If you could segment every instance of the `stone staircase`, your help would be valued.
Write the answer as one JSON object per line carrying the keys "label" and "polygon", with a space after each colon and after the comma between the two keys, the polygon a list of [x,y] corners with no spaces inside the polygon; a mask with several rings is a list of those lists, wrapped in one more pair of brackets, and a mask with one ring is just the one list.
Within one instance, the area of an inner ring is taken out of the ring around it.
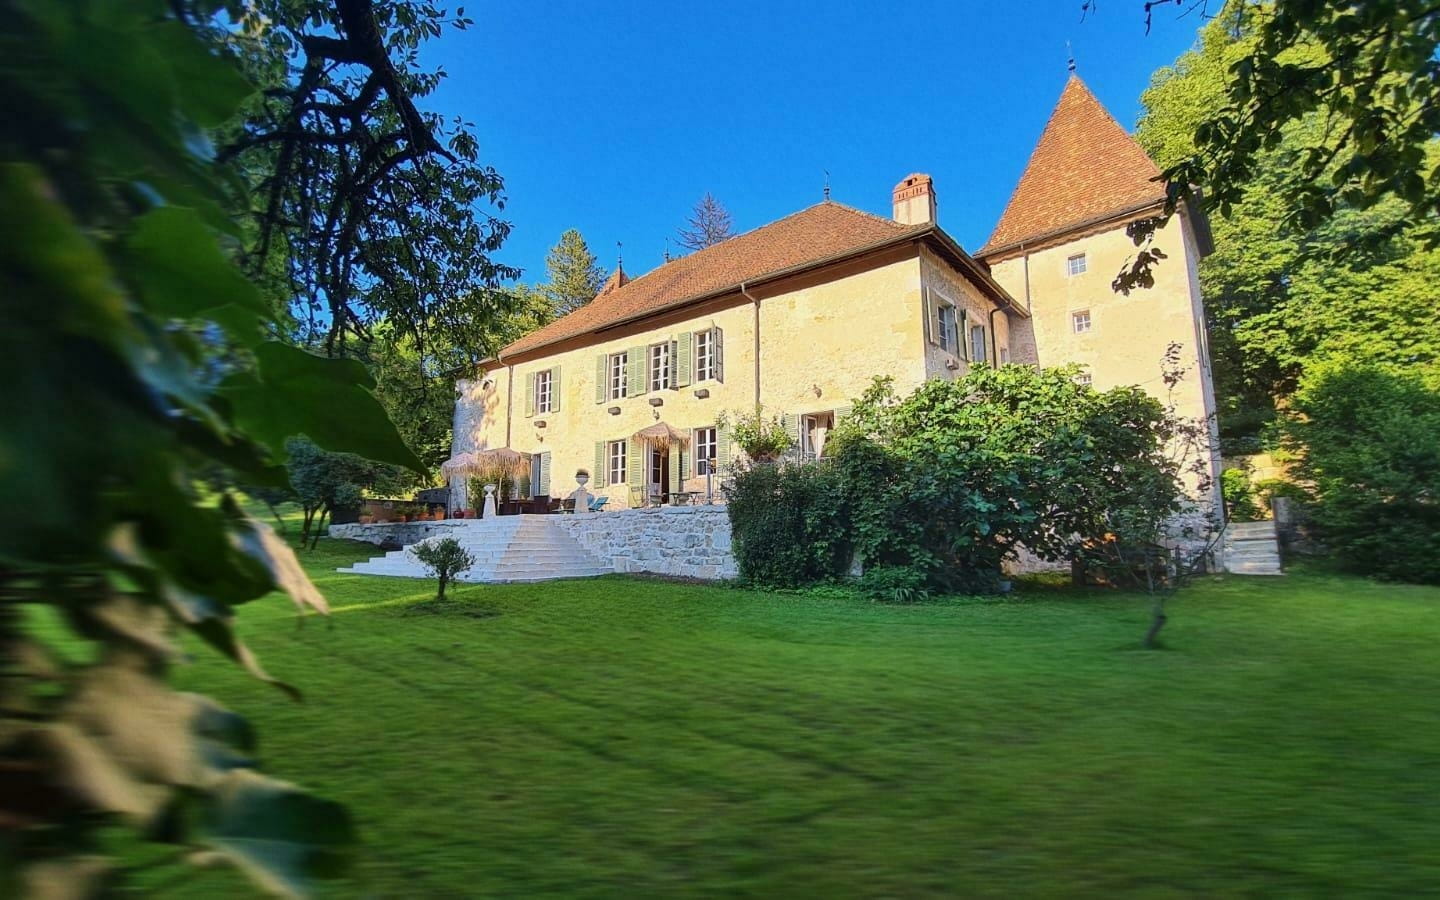
{"label": "stone staircase", "polygon": [[[554,516],[536,515],[517,515],[462,521],[462,526],[419,542],[427,543],[453,536],[477,560],[473,567],[456,577],[456,581],[486,583],[531,582],[609,574],[613,569],[594,558],[566,531],[557,525]],[[344,573],[423,578],[430,577],[425,568],[411,557],[408,551],[414,545],[338,570]]]}
{"label": "stone staircase", "polygon": [[1225,571],[1236,574],[1259,575],[1283,575],[1274,520],[1252,522],[1230,522],[1223,536],[1222,548]]}

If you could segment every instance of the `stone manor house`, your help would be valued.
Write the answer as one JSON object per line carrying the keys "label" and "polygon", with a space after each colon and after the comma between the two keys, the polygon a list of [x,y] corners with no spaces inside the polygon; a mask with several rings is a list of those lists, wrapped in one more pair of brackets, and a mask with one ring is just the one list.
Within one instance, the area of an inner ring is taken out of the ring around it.
{"label": "stone manor house", "polygon": [[[1140,385],[1190,417],[1212,417],[1214,401],[1196,263],[1210,250],[1208,228],[1199,215],[1179,214],[1155,238],[1164,255],[1153,288],[1124,296],[1111,290],[1111,280],[1134,251],[1125,225],[1160,208],[1164,191],[1157,167],[1079,79],[1072,74],[995,230],[980,251],[970,254],[937,224],[937,188],[928,175],[910,174],[893,187],[893,218],[886,219],[828,200],[633,278],[619,269],[591,303],[505,347],[476,377],[459,382],[453,453],[508,447],[531,456],[531,494],[563,496],[574,490],[577,469],[590,471],[592,492],[609,497],[607,509],[634,507],[682,491],[705,492],[705,468],[724,465],[738,452],[716,421],[722,410],[782,415],[801,455],[822,457],[828,431],[876,375],[891,375],[902,394],[929,378],[954,378],[975,366],[1080,364],[1084,379],[1101,389],[1124,384]],[[1171,396],[1161,382],[1161,360],[1171,342],[1180,344],[1189,373]],[[478,506],[458,477],[451,484],[454,505]],[[645,429],[681,435],[689,440],[654,440]]]}

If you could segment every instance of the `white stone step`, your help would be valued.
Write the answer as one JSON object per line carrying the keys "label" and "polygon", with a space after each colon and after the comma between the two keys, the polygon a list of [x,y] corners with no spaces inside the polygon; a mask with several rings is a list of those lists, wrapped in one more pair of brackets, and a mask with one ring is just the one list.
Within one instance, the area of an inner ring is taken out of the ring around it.
{"label": "white stone step", "polygon": [[[486,520],[464,520],[459,528],[428,538],[426,543],[452,536],[476,559],[475,566],[457,576],[457,581],[486,583],[546,581],[559,578],[588,577],[610,573],[614,570],[593,557],[568,533],[543,516],[512,516]],[[411,555],[408,547],[338,570],[345,573],[418,578],[432,577]]]}

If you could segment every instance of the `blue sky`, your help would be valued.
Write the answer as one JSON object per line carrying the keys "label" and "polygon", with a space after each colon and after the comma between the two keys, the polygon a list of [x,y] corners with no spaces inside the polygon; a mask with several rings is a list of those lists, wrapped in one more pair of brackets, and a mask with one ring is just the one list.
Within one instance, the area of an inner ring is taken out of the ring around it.
{"label": "blue sky", "polygon": [[526,269],[525,280],[543,280],[545,253],[566,227],[579,228],[604,266],[612,267],[621,240],[628,273],[638,275],[660,264],[665,246],[704,191],[710,191],[732,212],[737,232],[760,226],[820,200],[827,168],[834,200],[889,216],[891,187],[912,170],[934,176],[941,224],[967,248],[978,249],[1004,207],[1066,79],[1066,40],[1072,43],[1080,75],[1125,127],[1134,128],[1141,94],[1155,69],[1170,63],[1192,43],[1201,20],[1159,10],[1150,36],[1145,36],[1141,0],[1108,0],[1082,23],[1079,0],[915,2],[883,8],[878,4],[733,2],[688,8],[684,3],[565,4],[508,1],[465,4],[475,28],[446,34],[426,47],[423,63],[443,66],[450,76],[426,107],[473,122],[485,162],[505,176],[508,203],[502,214],[515,228],[497,259]]}

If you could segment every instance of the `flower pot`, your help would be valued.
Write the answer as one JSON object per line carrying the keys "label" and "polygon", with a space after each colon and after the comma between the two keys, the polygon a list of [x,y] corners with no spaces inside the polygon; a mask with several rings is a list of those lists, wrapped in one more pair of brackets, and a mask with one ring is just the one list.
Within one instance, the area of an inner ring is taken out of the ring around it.
{"label": "flower pot", "polygon": [[373,515],[361,515],[358,519],[359,524],[365,525],[373,523],[374,519]]}

